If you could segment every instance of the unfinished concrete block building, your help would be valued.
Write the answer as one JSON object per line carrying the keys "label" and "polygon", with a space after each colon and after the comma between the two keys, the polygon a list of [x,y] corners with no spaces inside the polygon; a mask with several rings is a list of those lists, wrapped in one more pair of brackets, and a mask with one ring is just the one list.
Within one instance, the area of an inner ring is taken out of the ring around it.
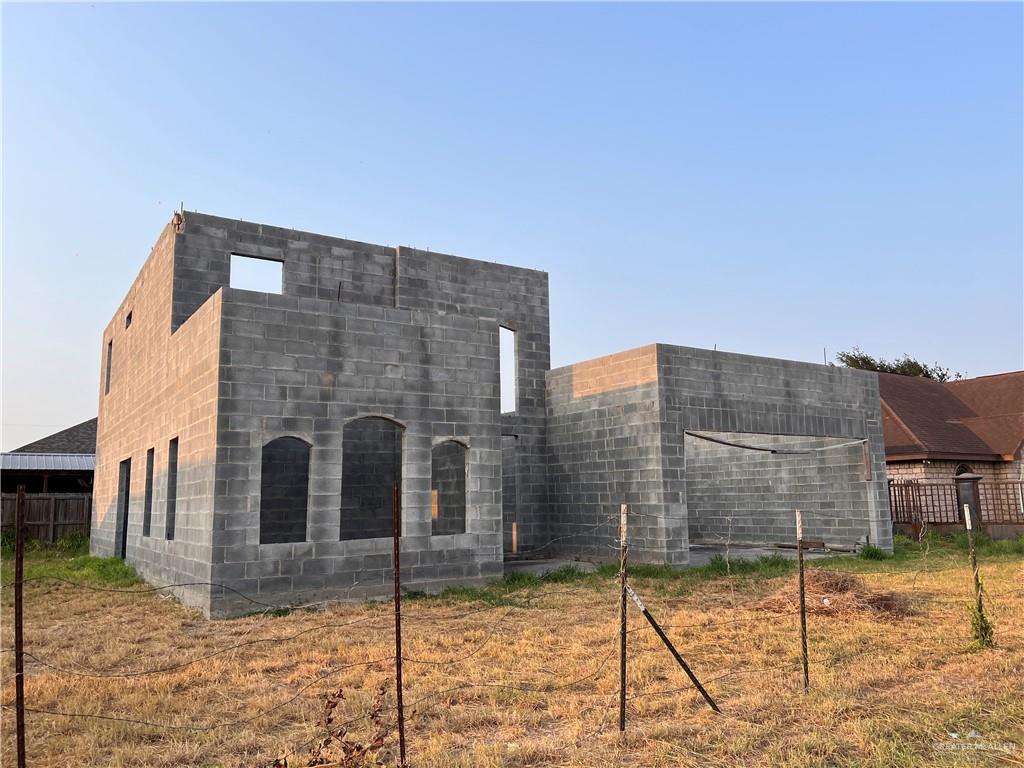
{"label": "unfinished concrete block building", "polygon": [[[252,600],[279,605],[386,594],[390,588],[393,509],[399,509],[403,582],[415,590],[478,582],[502,574],[504,559],[515,551],[608,558],[615,527],[607,524],[623,501],[633,505],[632,552],[646,561],[686,564],[690,542],[720,538],[726,519],[734,541],[790,541],[792,503],[826,512],[811,533],[834,542],[870,541],[891,547],[877,378],[864,372],[656,344],[551,372],[547,273],[402,247],[387,247],[187,212],[167,225],[103,336],[92,543],[93,553],[124,557],[155,585],[175,584],[178,597],[212,616],[255,609]],[[704,433],[775,446],[810,446],[817,452],[775,467],[721,453],[731,447],[703,440]],[[277,283],[260,292],[232,287],[233,271],[252,260],[277,267]],[[514,333],[514,403],[501,413],[500,329]]]}

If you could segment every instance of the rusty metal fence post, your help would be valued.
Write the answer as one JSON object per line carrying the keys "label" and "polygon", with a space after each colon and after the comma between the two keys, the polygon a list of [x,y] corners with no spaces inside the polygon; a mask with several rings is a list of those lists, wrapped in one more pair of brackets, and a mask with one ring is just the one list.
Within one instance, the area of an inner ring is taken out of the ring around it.
{"label": "rusty metal fence post", "polygon": [[400,488],[397,482],[393,484],[393,559],[395,627],[396,706],[397,710],[400,758],[400,767],[405,768],[406,764],[405,721],[404,716],[403,693],[401,607],[400,554],[401,521],[400,512]]}
{"label": "rusty metal fence post", "polygon": [[14,621],[16,712],[16,747],[18,768],[26,768],[25,731],[24,661],[23,626],[23,584],[25,521],[25,486],[20,484],[17,488],[16,509],[15,560],[14,583]]}
{"label": "rusty metal fence post", "polygon": [[803,676],[803,686],[805,693],[809,688],[809,665],[807,635],[805,583],[804,550],[802,515],[800,510],[796,508],[796,536],[799,577],[799,600],[801,643],[801,652]]}
{"label": "rusty metal fence post", "polygon": [[619,732],[625,731],[626,715],[627,619],[627,525],[628,505],[622,504],[620,508],[619,538],[620,542],[620,645],[619,649],[620,663],[619,721]]}

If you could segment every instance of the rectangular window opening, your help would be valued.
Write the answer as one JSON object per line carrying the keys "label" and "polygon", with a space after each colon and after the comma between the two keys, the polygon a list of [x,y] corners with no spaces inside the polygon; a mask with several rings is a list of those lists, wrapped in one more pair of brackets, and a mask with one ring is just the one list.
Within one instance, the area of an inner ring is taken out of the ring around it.
{"label": "rectangular window opening", "polygon": [[126,329],[130,327],[132,323],[133,317],[133,312],[129,311],[126,316],[125,323],[125,327]]}
{"label": "rectangular window opening", "polygon": [[147,450],[146,459],[146,464],[144,506],[143,531],[143,536],[148,537],[151,535],[151,524],[153,492],[154,452],[154,447]]}
{"label": "rectangular window opening", "polygon": [[500,381],[500,405],[501,413],[513,413],[517,411],[518,379],[516,347],[516,332],[504,327],[499,327],[499,359]]}
{"label": "rectangular window opening", "polygon": [[109,394],[110,388],[112,357],[112,340],[109,340],[107,346],[106,351],[105,374],[105,394]]}
{"label": "rectangular window opening", "polygon": [[178,452],[178,438],[174,438],[169,441],[168,454],[167,487],[167,500],[165,530],[165,536],[167,540],[173,540],[175,536],[176,510],[176,495]]}
{"label": "rectangular window opening", "polygon": [[233,253],[231,254],[229,284],[232,288],[276,294],[283,294],[283,262]]}

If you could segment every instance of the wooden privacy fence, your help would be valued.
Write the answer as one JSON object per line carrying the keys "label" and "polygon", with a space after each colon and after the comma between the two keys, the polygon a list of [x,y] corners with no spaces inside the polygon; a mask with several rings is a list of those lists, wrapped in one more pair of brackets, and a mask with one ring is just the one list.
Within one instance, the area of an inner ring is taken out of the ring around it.
{"label": "wooden privacy fence", "polygon": [[[890,481],[889,488],[892,522],[914,524],[962,524],[962,505],[955,482],[935,483],[925,483],[911,481]],[[977,484],[980,518],[982,523],[1003,524],[1024,524],[1024,482],[1017,481],[1001,482],[989,482],[983,481]]]}
{"label": "wooden privacy fence", "polygon": [[[25,495],[25,524],[27,537],[51,543],[74,532],[89,536],[91,516],[92,495],[87,493],[35,493]],[[5,529],[14,529],[16,510],[16,494],[1,494],[0,499],[0,522]]]}

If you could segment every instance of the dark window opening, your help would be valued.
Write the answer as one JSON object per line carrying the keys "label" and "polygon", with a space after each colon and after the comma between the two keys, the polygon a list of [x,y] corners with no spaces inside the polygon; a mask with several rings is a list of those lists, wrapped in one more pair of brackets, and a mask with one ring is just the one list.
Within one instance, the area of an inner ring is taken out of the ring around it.
{"label": "dark window opening", "polygon": [[126,316],[125,323],[125,327],[126,329],[130,327],[132,323],[133,317],[133,312],[129,311]]}
{"label": "dark window opening", "polygon": [[431,485],[432,535],[466,533],[466,447],[457,442],[449,440],[433,447],[431,458]]}
{"label": "dark window opening", "polygon": [[131,458],[120,461],[119,470],[115,542],[115,550],[121,559],[125,559],[127,543],[130,501],[131,475]]}
{"label": "dark window opening", "polygon": [[147,450],[146,458],[144,508],[143,529],[143,536],[148,537],[151,535],[152,502],[153,496],[154,448],[151,448]]}
{"label": "dark window opening", "polygon": [[281,294],[283,290],[283,262],[238,254],[231,254],[230,263],[229,287],[266,293]]}
{"label": "dark window opening", "polygon": [[112,353],[112,340],[108,342],[106,350],[105,375],[105,394],[109,394],[110,389],[111,377]]}
{"label": "dark window opening", "polygon": [[263,445],[261,463],[260,511],[260,544],[306,541],[307,524],[310,445],[301,439],[293,437],[279,437]]}
{"label": "dark window opening", "polygon": [[168,450],[167,493],[167,498],[165,528],[165,538],[172,541],[175,537],[176,515],[177,481],[178,449],[178,438],[174,438],[169,441]]}
{"label": "dark window opening", "polygon": [[341,519],[340,540],[391,537],[393,532],[392,516],[396,495],[400,498],[401,476],[402,427],[392,421],[378,417],[364,417],[345,424],[343,432]]}

